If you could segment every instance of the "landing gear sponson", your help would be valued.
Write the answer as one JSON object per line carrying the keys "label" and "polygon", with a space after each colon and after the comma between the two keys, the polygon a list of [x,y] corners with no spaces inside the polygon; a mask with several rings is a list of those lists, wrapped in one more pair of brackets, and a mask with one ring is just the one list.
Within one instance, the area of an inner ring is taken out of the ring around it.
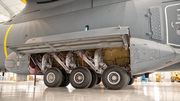
{"label": "landing gear sponson", "polygon": [[[64,57],[64,53],[48,53],[41,56],[35,56],[36,58],[36,62],[38,66],[44,74],[44,82],[46,86],[51,87],[64,87],[68,85],[70,82],[73,87],[78,89],[91,88],[100,83],[102,77],[102,82],[107,89],[116,90],[122,89],[131,83],[130,77],[129,72],[130,67],[123,67],[116,65],[109,65],[111,66],[105,65],[107,64],[103,62],[103,56],[102,49],[96,49],[94,52],[94,56],[92,56],[91,52],[85,50],[71,51],[66,54]],[[53,67],[53,60],[54,60],[62,67]],[[81,60],[81,64],[77,63],[78,62],[80,62]]]}
{"label": "landing gear sponson", "polygon": [[[131,70],[130,65],[130,35],[128,27],[118,27],[113,27],[93,30],[77,32],[73,33],[60,34],[55,36],[51,36],[38,38],[34,38],[23,45],[7,46],[11,49],[16,52],[18,56],[25,57],[29,54],[30,59],[28,59],[29,63],[29,71],[32,75],[34,72],[34,67],[38,66],[37,67],[37,74],[44,75],[44,82],[46,86],[51,87],[66,87],[70,82],[72,86],[78,89],[90,88],[97,84],[99,84],[102,80],[102,82],[107,89],[117,90],[122,89],[133,82],[130,74]],[[64,35],[70,36],[66,38]]]}

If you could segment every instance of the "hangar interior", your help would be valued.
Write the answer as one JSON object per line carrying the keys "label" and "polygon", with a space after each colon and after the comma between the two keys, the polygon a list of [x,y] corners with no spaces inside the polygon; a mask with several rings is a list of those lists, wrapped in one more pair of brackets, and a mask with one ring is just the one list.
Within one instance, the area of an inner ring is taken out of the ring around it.
{"label": "hangar interior", "polygon": [[[71,84],[70,84],[64,88],[58,87],[60,88],[49,88],[45,86],[43,81],[44,77],[45,76],[37,75],[36,78],[36,87],[34,84],[34,80],[35,76],[33,75],[21,75],[9,72],[4,73],[0,71],[0,101],[11,101],[9,100],[22,101],[26,100],[29,101],[57,101],[61,100],[66,101],[117,101],[131,101],[135,100],[144,101],[179,101],[180,99],[179,95],[180,85],[180,71],[164,72],[160,72],[156,71],[158,72],[151,73],[147,79],[145,76],[136,77],[134,81],[135,83],[132,85],[128,86],[124,89],[122,90],[118,90],[114,91],[106,89],[102,82],[98,85],[94,86],[92,89],[86,88],[88,89],[77,89],[73,88]],[[7,21],[18,14],[22,10],[23,10],[26,5],[26,1],[24,0],[0,0],[0,23],[6,22]],[[85,26],[85,30],[89,30],[89,26]],[[180,35],[179,27],[178,32],[176,32]],[[125,59],[125,61],[130,62],[130,61]]]}
{"label": "hangar interior", "polygon": [[20,11],[24,9],[25,5],[25,4],[21,2],[26,0],[12,0],[14,1],[10,0],[1,0],[0,3],[0,23],[7,21],[12,17],[18,14],[19,12],[20,14]]}
{"label": "hangar interior", "polygon": [[[149,75],[149,78],[144,78],[147,80],[143,80],[142,81],[143,77],[137,77],[135,80],[135,82],[170,82],[168,83],[172,82],[171,79],[171,77],[175,77],[175,76],[179,77],[179,81],[180,79],[180,71],[174,71],[172,72],[156,72]],[[28,81],[32,81],[33,83],[34,79],[34,75],[29,75],[25,76],[26,78],[23,77],[23,76],[19,78],[18,79],[17,74],[9,72],[5,73],[3,77],[2,75],[4,74],[1,72],[0,73],[0,81],[3,82],[7,82],[5,81],[9,82],[13,82]],[[43,76],[41,75],[37,75],[36,77],[37,81],[43,81]],[[177,81],[173,81],[176,82],[178,82],[178,78]]]}

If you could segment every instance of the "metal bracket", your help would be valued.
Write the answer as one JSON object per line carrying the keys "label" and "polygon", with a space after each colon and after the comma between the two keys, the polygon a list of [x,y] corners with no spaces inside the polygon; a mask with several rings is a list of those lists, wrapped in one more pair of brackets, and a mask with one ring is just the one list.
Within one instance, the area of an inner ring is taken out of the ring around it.
{"label": "metal bracket", "polygon": [[121,29],[122,28],[119,24],[119,29]]}
{"label": "metal bracket", "polygon": [[144,17],[151,17],[151,14],[149,13],[144,15],[146,16]]}

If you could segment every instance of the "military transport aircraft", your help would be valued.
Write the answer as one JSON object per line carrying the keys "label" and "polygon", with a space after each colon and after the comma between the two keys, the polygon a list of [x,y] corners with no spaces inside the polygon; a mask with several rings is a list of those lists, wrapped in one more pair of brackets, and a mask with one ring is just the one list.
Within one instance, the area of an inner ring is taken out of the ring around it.
{"label": "military transport aircraft", "polygon": [[44,75],[44,82],[47,87],[63,87],[69,84],[69,81],[73,87],[81,89],[86,88],[91,88],[101,80],[106,88],[115,90],[123,88],[133,83],[133,78],[142,75],[148,77],[149,73],[157,71],[176,70],[180,70],[180,1],[178,0],[26,0],[27,4],[25,8],[21,12],[8,21],[0,24],[0,69],[3,71],[7,71],[26,75],[33,74]]}

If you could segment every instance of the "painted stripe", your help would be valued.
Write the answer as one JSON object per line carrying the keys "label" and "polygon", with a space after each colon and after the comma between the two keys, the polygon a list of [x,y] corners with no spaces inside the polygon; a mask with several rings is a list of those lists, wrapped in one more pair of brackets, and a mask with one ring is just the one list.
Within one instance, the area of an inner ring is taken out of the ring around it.
{"label": "painted stripe", "polygon": [[5,57],[9,56],[7,54],[7,46],[6,48],[7,37],[10,30],[13,25],[13,23],[8,29],[5,36],[4,41],[4,49]]}
{"label": "painted stripe", "polygon": [[26,4],[26,1],[24,0],[19,0],[22,2],[25,4]]}

